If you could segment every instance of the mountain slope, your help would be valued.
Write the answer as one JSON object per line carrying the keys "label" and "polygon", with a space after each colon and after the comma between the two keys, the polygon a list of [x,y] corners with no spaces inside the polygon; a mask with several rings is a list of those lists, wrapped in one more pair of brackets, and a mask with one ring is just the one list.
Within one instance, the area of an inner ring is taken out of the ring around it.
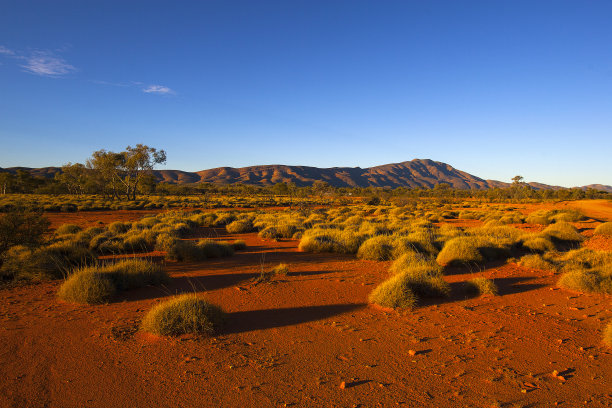
{"label": "mountain slope", "polygon": [[[343,167],[321,168],[305,166],[273,165],[252,166],[240,168],[222,167],[194,172],[188,172],[177,170],[157,170],[153,172],[158,181],[173,184],[180,184],[205,182],[219,184],[241,183],[264,186],[282,182],[292,182],[299,186],[310,186],[316,181],[324,181],[335,187],[408,187],[412,188],[423,187],[430,188],[440,183],[446,183],[456,189],[484,189],[509,186],[509,183],[493,180],[486,180],[454,168],[448,164],[427,159],[414,159],[414,160],[366,168],[354,167]],[[32,169],[20,167],[1,169],[15,174],[18,169],[30,171],[32,175],[42,177],[52,177],[62,169],[55,167]],[[561,187],[533,182],[529,183],[534,189],[560,189]],[[612,186],[597,184],[581,187],[582,189],[592,188],[612,192]]]}

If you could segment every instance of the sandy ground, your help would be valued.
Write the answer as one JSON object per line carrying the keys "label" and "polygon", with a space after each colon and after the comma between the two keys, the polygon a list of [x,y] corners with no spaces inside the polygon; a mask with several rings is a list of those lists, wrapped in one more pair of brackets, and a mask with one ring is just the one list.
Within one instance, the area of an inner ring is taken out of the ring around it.
{"label": "sandy ground", "polygon": [[[367,294],[387,276],[388,263],[356,260],[351,256],[297,252],[297,241],[263,241],[253,234],[227,236],[222,229],[202,229],[203,235],[221,239],[243,238],[250,247],[230,258],[193,263],[166,263],[173,280],[168,287],[150,287],[124,293],[106,306],[69,305],[55,299],[59,281],[0,290],[0,407],[395,407],[543,407],[612,406],[612,351],[601,343],[602,328],[612,317],[612,296],[573,293],[554,287],[558,277],[548,272],[526,269],[512,263],[491,265],[484,270],[452,269],[446,277],[453,287],[452,298],[428,302],[411,311],[383,310],[367,305]],[[216,337],[185,336],[175,339],[154,337],[137,331],[140,320],[155,303],[181,291],[199,292],[228,312],[227,324]],[[497,297],[465,298],[460,283],[475,276],[493,277],[501,292]],[[253,283],[263,264],[267,269],[281,262],[289,263],[291,272],[268,283]]]}

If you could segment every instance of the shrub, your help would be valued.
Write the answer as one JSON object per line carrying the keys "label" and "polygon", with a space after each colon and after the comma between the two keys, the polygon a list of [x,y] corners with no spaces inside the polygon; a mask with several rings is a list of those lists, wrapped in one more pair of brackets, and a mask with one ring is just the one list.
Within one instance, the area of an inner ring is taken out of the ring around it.
{"label": "shrub", "polygon": [[562,210],[551,216],[551,219],[557,222],[577,222],[585,219],[586,217],[580,212],[576,210],[571,209],[569,210]]}
{"label": "shrub", "polygon": [[422,254],[415,251],[405,253],[400,257],[394,261],[388,271],[393,275],[417,269],[435,269],[438,274],[442,274],[442,268],[432,260],[426,257]]}
{"label": "shrub", "polygon": [[205,300],[198,297],[194,294],[184,294],[154,306],[145,316],[142,322],[141,330],[158,335],[171,336],[179,335],[189,333],[208,334],[212,334],[222,325],[224,318],[224,313],[219,307],[212,304]]}
{"label": "shrub", "polygon": [[470,293],[474,293],[480,295],[497,295],[498,290],[496,285],[492,280],[482,277],[478,278],[472,279],[466,283],[466,290]]}
{"label": "shrub", "polygon": [[48,230],[50,223],[41,213],[23,210],[10,210],[12,211],[0,214],[0,255],[13,246],[21,245],[22,246],[35,247],[41,245],[44,240],[44,235]]}
{"label": "shrub", "polygon": [[226,225],[226,229],[228,233],[234,234],[239,233],[244,233],[253,232],[254,228],[252,221],[249,219],[240,219],[242,220],[237,220],[230,223]]}
{"label": "shrub", "polygon": [[595,228],[594,233],[596,235],[601,235],[605,236],[612,237],[612,222],[606,222],[601,224]]}
{"label": "shrub", "polygon": [[350,254],[355,254],[361,244],[367,237],[350,231],[343,231],[335,229],[318,229],[314,230],[307,230],[302,238],[298,247],[301,251],[310,252],[326,252]]}
{"label": "shrub", "polygon": [[62,225],[56,229],[55,233],[58,235],[62,235],[75,234],[79,232],[82,228],[74,224],[64,224]]}
{"label": "shrub", "polygon": [[379,261],[391,260],[394,247],[392,237],[386,236],[377,236],[365,240],[360,246],[357,253],[357,258],[362,259]]}

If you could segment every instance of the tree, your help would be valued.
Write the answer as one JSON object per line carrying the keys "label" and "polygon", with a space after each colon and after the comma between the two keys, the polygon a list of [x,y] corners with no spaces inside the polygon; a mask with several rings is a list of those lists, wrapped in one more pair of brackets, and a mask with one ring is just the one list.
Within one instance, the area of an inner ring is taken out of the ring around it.
{"label": "tree", "polygon": [[0,190],[3,195],[6,194],[7,190],[11,189],[15,182],[15,177],[10,173],[6,172],[2,172],[1,174],[0,172]]}
{"label": "tree", "polygon": [[70,193],[79,195],[84,193],[88,180],[88,170],[83,164],[79,163],[71,164],[73,163],[67,163],[61,167],[62,172],[56,174],[55,178],[58,182],[66,187]]}
{"label": "tree", "polygon": [[126,189],[127,198],[135,200],[138,187],[145,175],[151,175],[155,165],[166,163],[166,154],[164,150],[158,150],[142,144],[138,144],[134,147],[128,146],[125,151],[120,153],[123,157],[121,169],[124,174],[123,183]]}
{"label": "tree", "polygon": [[152,175],[152,171],[155,165],[165,163],[166,161],[166,154],[164,150],[158,150],[142,144],[138,144],[134,147],[128,146],[125,151],[117,153],[107,151],[103,149],[93,153],[91,158],[87,162],[87,167],[93,170],[93,175],[102,191],[114,198],[119,198],[121,190],[124,193],[127,199],[135,200],[139,185],[142,183],[145,176]]}

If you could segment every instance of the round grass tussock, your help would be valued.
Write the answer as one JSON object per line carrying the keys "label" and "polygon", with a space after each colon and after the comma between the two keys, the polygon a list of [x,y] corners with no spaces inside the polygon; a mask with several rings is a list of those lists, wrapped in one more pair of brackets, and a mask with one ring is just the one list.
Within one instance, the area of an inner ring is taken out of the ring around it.
{"label": "round grass tussock", "polygon": [[597,293],[612,294],[612,275],[598,270],[575,270],[564,273],[558,281],[558,286],[563,288],[586,293]]}
{"label": "round grass tussock", "polygon": [[63,224],[56,229],[55,233],[58,235],[62,235],[75,234],[81,231],[83,229],[82,228],[76,225],[72,224]]}
{"label": "round grass tussock", "polygon": [[553,263],[549,261],[539,254],[530,254],[522,257],[521,258],[518,263],[519,265],[527,268],[545,270],[556,270],[557,266]]}
{"label": "round grass tussock", "polygon": [[495,296],[498,292],[498,288],[492,280],[482,277],[478,278],[472,279],[466,282],[466,289],[469,293],[473,293],[479,295],[491,295]]}
{"label": "round grass tussock", "polygon": [[523,247],[531,252],[538,253],[542,253],[555,250],[555,246],[551,240],[547,237],[530,237],[523,241],[522,244]]}
{"label": "round grass tussock", "polygon": [[167,336],[175,336],[190,333],[213,335],[222,324],[224,320],[224,312],[217,306],[210,303],[194,294],[183,294],[167,301],[161,303],[153,307],[145,316],[142,322],[141,329],[146,332],[158,335]]}
{"label": "round grass tussock", "polygon": [[548,227],[543,230],[543,234],[544,234],[550,237],[554,240],[560,242],[580,242],[585,238],[579,234],[576,228],[570,224],[564,221],[549,225]]}
{"label": "round grass tussock", "polygon": [[76,272],[61,285],[57,294],[59,298],[67,302],[87,304],[98,304],[105,303],[111,299],[117,291],[116,287],[109,277],[87,268]]}
{"label": "round grass tussock", "polygon": [[436,258],[437,263],[441,265],[459,265],[473,263],[480,263],[484,261],[484,258],[478,248],[478,240],[474,239],[476,237],[456,237],[446,242],[446,243]]}
{"label": "round grass tussock", "polygon": [[248,219],[240,219],[242,220],[237,220],[230,223],[226,225],[226,229],[228,233],[234,234],[239,233],[245,233],[252,232],[254,229],[253,223]]}
{"label": "round grass tussock", "polygon": [[384,261],[392,259],[392,255],[394,247],[392,238],[388,236],[378,236],[367,239],[363,242],[359,248],[357,254],[357,258],[361,259],[377,261]]}
{"label": "round grass tussock", "polygon": [[612,222],[605,222],[596,227],[593,233],[596,235],[600,235],[610,237],[612,237]]}
{"label": "round grass tussock", "polygon": [[370,293],[368,298],[371,303],[384,307],[393,308],[412,308],[416,306],[417,301],[417,297],[412,291],[410,283],[403,274],[398,274],[383,282]]}

